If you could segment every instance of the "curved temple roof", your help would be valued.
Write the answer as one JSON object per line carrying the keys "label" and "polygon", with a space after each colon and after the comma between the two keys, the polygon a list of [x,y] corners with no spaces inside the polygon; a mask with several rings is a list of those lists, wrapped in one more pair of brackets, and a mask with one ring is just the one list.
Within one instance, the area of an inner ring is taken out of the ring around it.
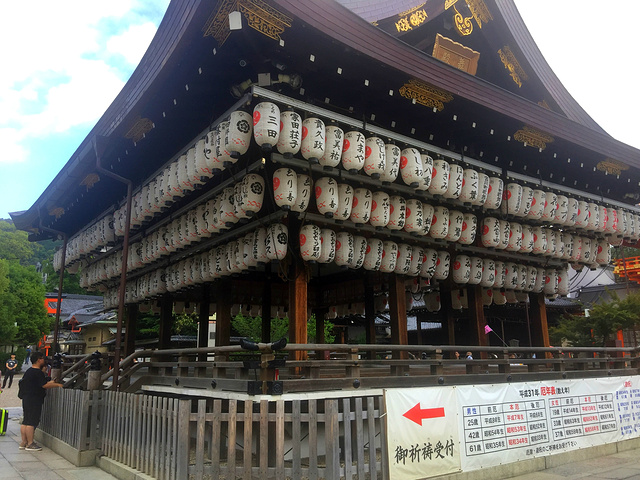
{"label": "curved temple roof", "polygon": [[[40,226],[71,234],[123,200],[125,186],[95,172],[98,153],[104,167],[138,184],[184,150],[187,144],[238,101],[228,91],[248,79],[255,84],[268,75],[274,80],[280,74],[299,74],[304,80],[304,88],[295,92],[285,83],[275,83],[268,87],[307,102],[360,119],[451,151],[459,158],[470,158],[481,162],[631,204],[636,203],[640,174],[640,152],[608,136],[573,100],[544,61],[511,0],[476,0],[466,3],[485,5],[492,19],[468,36],[456,36],[450,29],[453,0],[426,1],[423,5],[432,12],[429,23],[405,35],[392,34],[380,17],[377,26],[370,23],[374,15],[398,15],[389,8],[406,7],[409,2],[365,2],[367,9],[357,6],[364,2],[319,0],[243,0],[229,1],[173,0],[147,52],[125,87],[40,198],[27,211],[11,213],[18,228],[32,232],[33,241],[53,235]],[[476,76],[438,60],[431,55],[437,33],[464,49],[480,54]],[[401,96],[402,89],[417,84],[447,98],[442,109],[427,108]],[[530,148],[515,139],[525,127],[552,139],[548,148]],[[228,15],[235,7],[245,12],[242,29],[229,31]],[[520,67],[530,78],[520,87],[514,82],[512,73]],[[606,176],[600,166],[609,161],[621,168],[621,173]],[[494,50],[497,45],[510,46],[506,61]],[[261,12],[249,21],[245,11]]]}

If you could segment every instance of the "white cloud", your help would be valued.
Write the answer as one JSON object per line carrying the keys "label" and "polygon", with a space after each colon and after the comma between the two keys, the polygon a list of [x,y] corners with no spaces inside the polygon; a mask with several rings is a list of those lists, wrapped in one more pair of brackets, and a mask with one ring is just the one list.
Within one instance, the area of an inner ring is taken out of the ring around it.
{"label": "white cloud", "polygon": [[[0,77],[0,137],[3,147],[0,163],[20,162],[28,159],[28,143],[82,125],[93,126],[121,89],[126,79],[146,50],[157,27],[146,18],[131,11],[140,4],[147,8],[150,2],[138,0],[112,0],[108,2],[97,2],[82,0],[65,0],[61,2],[46,0],[37,0],[29,2],[0,2],[0,44],[4,45],[3,52],[3,73]],[[162,8],[166,8],[167,0],[154,0]]]}

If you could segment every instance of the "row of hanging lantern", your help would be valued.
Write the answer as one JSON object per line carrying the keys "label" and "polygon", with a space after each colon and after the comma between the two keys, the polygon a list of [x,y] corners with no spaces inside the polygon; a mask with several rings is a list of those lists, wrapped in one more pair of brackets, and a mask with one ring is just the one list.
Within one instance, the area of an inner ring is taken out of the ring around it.
{"label": "row of hanging lantern", "polygon": [[[267,263],[273,260],[283,260],[287,254],[288,248],[288,230],[285,224],[276,223],[264,228],[260,228],[241,237],[201,253],[185,258],[162,269],[158,269],[127,282],[125,291],[126,303],[138,303],[142,301],[162,294],[166,292],[174,292],[186,289],[190,287],[254,268],[261,263]],[[110,300],[108,308],[117,306],[117,296],[114,304]]]}
{"label": "row of hanging lantern", "polygon": [[[264,180],[262,176],[253,173],[247,175],[234,185],[226,188],[213,198],[186,212],[130,246],[127,262],[127,271],[133,271],[155,262],[163,257],[228,229],[241,219],[256,215],[262,208],[264,193]],[[115,253],[97,261],[87,267],[88,287],[120,275],[119,251]]]}
{"label": "row of hanging lantern", "polygon": [[[113,244],[116,240],[114,228],[113,215],[106,215],[99,220],[72,237],[68,240],[66,249],[65,260],[65,266],[71,265],[87,256]],[[62,250],[58,249],[54,254],[53,261],[53,266],[55,271],[59,271],[62,265]]]}

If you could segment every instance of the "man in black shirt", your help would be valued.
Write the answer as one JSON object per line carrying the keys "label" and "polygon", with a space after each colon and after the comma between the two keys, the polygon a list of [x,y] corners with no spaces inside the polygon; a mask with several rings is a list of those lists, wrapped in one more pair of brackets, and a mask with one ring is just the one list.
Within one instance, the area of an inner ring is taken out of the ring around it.
{"label": "man in black shirt", "polygon": [[5,365],[6,369],[5,376],[2,386],[3,390],[6,386],[9,380],[9,388],[11,388],[13,380],[13,377],[16,371],[17,367],[17,362],[15,354],[11,354],[9,359],[7,360]]}
{"label": "man in black shirt", "polygon": [[47,381],[41,367],[45,365],[44,355],[40,352],[34,352],[31,356],[31,361],[32,367],[25,372],[21,381],[22,399],[24,417],[21,427],[21,435],[22,439],[19,448],[29,451],[38,451],[43,449],[38,444],[34,442],[34,432],[39,423],[41,415],[42,407],[46,393],[46,389],[59,387],[63,386],[52,381]]}

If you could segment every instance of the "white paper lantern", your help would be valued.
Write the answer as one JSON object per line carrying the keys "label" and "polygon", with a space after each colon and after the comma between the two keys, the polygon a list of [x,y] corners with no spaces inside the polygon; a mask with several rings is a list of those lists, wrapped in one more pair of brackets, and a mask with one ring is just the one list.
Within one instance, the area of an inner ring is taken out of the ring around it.
{"label": "white paper lantern", "polygon": [[372,202],[370,220],[371,225],[379,229],[386,227],[389,221],[390,203],[390,197],[385,191],[377,191],[372,194]]}
{"label": "white paper lantern", "polygon": [[354,239],[352,234],[347,232],[338,232],[337,236],[334,261],[338,266],[347,267],[353,263],[354,255]]}
{"label": "white paper lantern", "polygon": [[256,231],[246,234],[243,238],[243,256],[244,262],[248,268],[255,268],[258,264],[258,260],[254,254],[254,250]]}
{"label": "white paper lantern", "polygon": [[554,269],[546,269],[545,272],[544,288],[543,291],[545,295],[553,295],[558,293],[558,272]]}
{"label": "white paper lantern", "polygon": [[579,207],[579,203],[577,199],[569,196],[567,204],[567,219],[565,223],[566,227],[571,227],[575,226]]}
{"label": "white paper lantern", "polygon": [[[598,223],[595,230],[598,233],[604,233],[606,225],[608,221],[608,217],[612,210],[613,209],[608,209],[603,205],[598,205],[599,218]],[[615,220],[617,224],[617,216]]]}
{"label": "white paper lantern", "polygon": [[450,256],[449,252],[445,251],[438,251],[438,258],[436,264],[436,268],[434,273],[433,278],[437,280],[444,280],[448,277],[449,273],[450,261]]}
{"label": "white paper lantern", "polygon": [[616,210],[611,208],[608,209],[602,205],[598,207],[602,226],[604,227],[604,233],[611,235],[615,233],[618,222],[617,214]]}
{"label": "white paper lantern", "polygon": [[461,193],[463,184],[464,174],[464,170],[462,166],[455,164],[450,164],[449,178],[447,190],[444,194],[444,198],[458,199]]}
{"label": "white paper lantern", "polygon": [[[430,237],[438,239],[443,239],[447,237],[450,222],[449,221],[449,216],[450,216],[448,208],[441,206],[436,206],[433,213],[430,227],[428,232]],[[423,212],[424,214],[424,207]]]}
{"label": "white paper lantern", "polygon": [[431,174],[431,183],[428,190],[432,195],[444,195],[448,189],[450,169],[449,163],[442,159],[437,159],[433,161],[433,166]]}
{"label": "white paper lantern", "polygon": [[423,253],[423,257],[420,271],[419,275],[424,279],[428,279],[432,278],[435,273],[436,268],[438,260],[438,252],[434,249],[424,249]]}
{"label": "white paper lantern", "polygon": [[506,304],[507,302],[506,297],[506,293],[502,291],[496,291],[494,288],[493,293],[493,303],[501,306]]}
{"label": "white paper lantern", "polygon": [[463,202],[467,204],[471,204],[478,199],[479,191],[479,176],[477,171],[473,169],[464,169],[463,179],[461,192],[459,198]]}
{"label": "white paper lantern", "polygon": [[290,210],[293,205],[295,204],[297,196],[297,176],[296,172],[289,168],[278,168],[273,175],[273,188],[274,198],[276,205],[284,210]]}
{"label": "white paper lantern", "polygon": [[423,233],[424,229],[424,222],[422,204],[421,200],[413,199],[409,199],[406,203],[406,214],[404,228],[405,231],[418,235]]}
{"label": "white paper lantern", "polygon": [[400,165],[401,149],[397,146],[393,144],[385,144],[385,168],[383,173],[381,174],[380,179],[383,183],[391,183],[395,181],[399,173]]}
{"label": "white paper lantern", "polygon": [[390,273],[394,271],[396,264],[397,257],[398,253],[398,246],[395,242],[391,241],[383,241],[383,250],[381,263],[380,267],[380,271],[384,273]]}
{"label": "white paper lantern", "polygon": [[558,205],[558,198],[556,194],[552,192],[546,192],[545,199],[545,206],[541,219],[547,221],[552,222],[555,220],[555,216]]}
{"label": "white paper lantern", "polygon": [[556,232],[550,229],[545,229],[545,233],[547,242],[547,248],[544,254],[547,256],[554,256],[556,252],[557,248],[557,241]]}
{"label": "white paper lantern", "polygon": [[[582,249],[584,237],[575,235],[573,239],[573,247],[571,256],[570,261],[574,263],[578,262],[582,262]],[[590,249],[590,242],[587,248]]]}
{"label": "white paper lantern", "polygon": [[302,134],[302,119],[300,115],[293,111],[282,111],[280,115],[280,130],[277,143],[277,151],[286,158],[290,158],[295,155],[300,151]]}
{"label": "white paper lantern", "polygon": [[271,151],[273,147],[277,145],[279,139],[280,127],[280,120],[281,116],[279,108],[276,104],[269,102],[261,102],[254,107],[253,116],[253,133],[256,143],[265,151]]}
{"label": "white paper lantern", "polygon": [[288,230],[286,226],[280,223],[270,225],[267,229],[267,232],[265,244],[266,251],[266,255],[269,260],[283,260],[287,254],[288,238]]}
{"label": "white paper lantern", "polygon": [[588,203],[589,216],[588,221],[586,229],[590,231],[598,231],[600,224],[600,213],[599,206],[595,203]]}
{"label": "white paper lantern", "polygon": [[569,206],[567,197],[563,195],[557,195],[557,206],[553,222],[558,225],[563,225],[567,222],[568,214],[568,210]]}
{"label": "white paper lantern", "polygon": [[492,259],[483,258],[482,261],[482,275],[480,283],[481,286],[487,288],[491,288],[494,286],[496,273],[496,268],[495,261]]}
{"label": "white paper lantern", "polygon": [[222,222],[226,227],[230,227],[237,223],[238,218],[235,212],[234,203],[234,187],[226,187],[222,192],[222,199],[220,203],[220,218]]}
{"label": "white paper lantern", "polygon": [[325,146],[325,124],[320,118],[308,118],[303,121],[302,132],[302,141],[300,151],[303,157],[311,163],[319,163],[319,159],[324,156]]}
{"label": "white paper lantern", "polygon": [[300,227],[299,238],[300,254],[302,259],[305,261],[319,261],[321,254],[321,230],[317,225],[307,224]]}
{"label": "white paper lantern", "polygon": [[338,213],[339,199],[338,185],[334,178],[328,177],[320,177],[315,183],[315,189],[316,205],[318,212],[328,218],[331,218]]}
{"label": "white paper lantern", "polygon": [[597,244],[597,248],[596,261],[599,265],[603,266],[607,265],[611,263],[611,251],[609,246],[609,242],[606,240],[600,240]]}
{"label": "white paper lantern", "polygon": [[335,252],[337,237],[335,231],[327,228],[323,228],[320,233],[321,249],[320,257],[316,260],[320,263],[329,263],[334,261],[335,256]]}
{"label": "white paper lantern", "polygon": [[363,265],[366,253],[367,241],[365,237],[357,235],[353,236],[354,244],[354,253],[352,262],[349,265],[350,268],[357,269],[361,268]]}
{"label": "white paper lantern", "polygon": [[451,305],[453,310],[460,310],[463,308],[461,294],[461,290],[455,289],[456,290],[451,290],[450,294],[451,296]]}
{"label": "white paper lantern", "polygon": [[338,187],[338,211],[336,217],[339,221],[349,220],[351,213],[353,200],[354,190],[350,185],[346,184],[339,184]]}
{"label": "white paper lantern", "polygon": [[522,244],[520,250],[523,253],[533,253],[534,241],[533,227],[529,225],[523,224],[522,227]]}
{"label": "white paper lantern", "polygon": [[613,209],[616,211],[617,219],[617,225],[615,229],[616,234],[621,235],[627,238],[629,237],[629,233],[628,216],[626,211],[622,209]]}
{"label": "white paper lantern", "polygon": [[430,292],[424,295],[424,299],[425,305],[428,311],[432,313],[438,312],[441,308],[440,293],[438,292]]}
{"label": "white paper lantern", "polygon": [[384,141],[378,137],[368,137],[365,141],[365,160],[364,169],[365,173],[373,178],[380,178],[385,171],[386,159],[386,151]]}
{"label": "white paper lantern", "polygon": [[517,216],[524,217],[528,216],[530,210],[533,202],[534,195],[534,191],[531,187],[523,186],[522,201],[521,207]]}
{"label": "white paper lantern", "polygon": [[494,217],[486,217],[482,220],[481,233],[481,237],[482,245],[487,248],[496,248],[500,245],[501,235],[500,223],[498,219]]}
{"label": "white paper lantern", "polygon": [[343,168],[353,173],[356,173],[364,167],[365,157],[365,138],[363,134],[357,131],[350,131],[345,133],[341,160]]}
{"label": "white paper lantern", "polygon": [[422,180],[418,185],[417,189],[423,191],[427,191],[431,183],[432,176],[433,162],[433,158],[426,154],[421,154],[420,158],[422,165],[422,169],[423,173],[422,176]]}
{"label": "white paper lantern", "polygon": [[[417,246],[413,246],[409,270],[407,273],[409,275],[415,277],[419,275],[424,257],[424,248]],[[419,288],[420,283],[419,278],[416,282]]]}
{"label": "white paper lantern", "polygon": [[474,243],[476,237],[477,225],[477,218],[475,215],[468,213],[464,213],[463,216],[462,232],[458,241],[460,244],[470,245]]}
{"label": "white paper lantern", "polygon": [[567,232],[563,232],[561,235],[561,239],[563,244],[563,251],[562,260],[570,260],[572,256],[573,246],[573,235]]}
{"label": "white paper lantern", "polygon": [[344,138],[344,133],[342,129],[334,125],[327,125],[325,128],[325,150],[323,155],[319,160],[320,165],[330,168],[337,167],[340,163],[342,155]]}
{"label": "white paper lantern", "polygon": [[527,218],[535,220],[541,219],[544,212],[545,205],[546,199],[546,192],[538,189],[533,189],[533,196],[530,209],[527,214]]}
{"label": "white paper lantern", "polygon": [[367,247],[365,253],[365,257],[363,266],[365,270],[374,271],[379,270],[381,265],[382,258],[383,252],[383,244],[382,240],[374,238],[369,238],[367,241]]}
{"label": "white paper lantern", "polygon": [[483,306],[489,306],[492,304],[493,298],[493,293],[492,289],[488,288],[483,288],[481,293],[482,301]]}
{"label": "white paper lantern", "polygon": [[237,161],[234,159],[228,149],[229,141],[229,133],[230,125],[229,121],[224,121],[219,124],[216,139],[215,154],[219,162],[222,162],[223,169]]}
{"label": "white paper lantern", "polygon": [[547,250],[547,241],[546,230],[543,228],[537,226],[533,228],[533,241],[534,239],[533,252],[535,254],[545,254]]}
{"label": "white paper lantern", "polygon": [[578,201],[578,209],[576,217],[575,227],[582,229],[586,229],[588,227],[589,217],[590,215],[588,202],[580,200],[582,201]]}
{"label": "white paper lantern", "polygon": [[569,281],[568,272],[566,268],[558,270],[558,289],[557,293],[561,296],[565,296],[566,297],[569,293]]}
{"label": "white paper lantern", "polygon": [[521,250],[522,244],[522,225],[518,223],[510,222],[510,229],[508,243],[506,250],[513,252],[517,252]]}
{"label": "white paper lantern", "polygon": [[471,270],[468,284],[477,285],[482,281],[483,271],[483,262],[482,258],[478,257],[470,257],[470,262]]}
{"label": "white paper lantern", "polygon": [[398,245],[396,264],[394,269],[394,273],[402,275],[406,275],[409,271],[411,263],[411,258],[413,251],[412,246],[402,243]]}
{"label": "white paper lantern", "polygon": [[490,182],[489,176],[479,171],[478,176],[479,177],[478,184],[478,198],[472,204],[478,206],[483,206],[488,198],[488,193]]}
{"label": "white paper lantern", "polygon": [[244,177],[242,183],[242,191],[243,199],[242,203],[243,207],[243,213],[250,216],[257,213],[261,210],[264,198],[265,185],[264,178],[260,175],[251,173]]}
{"label": "white paper lantern", "polygon": [[253,245],[252,252],[253,257],[258,264],[266,263],[269,259],[266,248],[267,240],[267,228],[258,228],[255,232],[254,237],[254,241]]}
{"label": "white paper lantern", "polygon": [[454,210],[449,210],[449,224],[447,234],[445,240],[449,242],[457,242],[461,236],[462,230],[462,226],[464,217],[461,211]]}
{"label": "white paper lantern", "polygon": [[485,207],[489,209],[496,209],[500,208],[502,201],[504,184],[502,179],[498,177],[489,177],[489,184],[487,198],[485,203]]}
{"label": "white paper lantern", "polygon": [[249,147],[252,134],[252,116],[248,113],[238,109],[230,114],[227,150],[230,154],[232,158],[237,158],[246,153]]}
{"label": "white paper lantern", "polygon": [[372,198],[372,194],[370,190],[363,188],[356,188],[354,191],[350,220],[356,224],[364,224],[368,222],[371,214]]}
{"label": "white paper lantern", "polygon": [[431,225],[435,211],[435,209],[432,205],[422,202],[423,229],[424,230],[420,233],[424,236],[430,232]]}
{"label": "white paper lantern", "polygon": [[513,290],[517,288],[519,284],[518,277],[518,268],[516,264],[512,262],[505,262],[505,281],[504,288],[508,290]]}
{"label": "white paper lantern", "polygon": [[392,230],[402,230],[404,227],[406,219],[406,201],[403,197],[399,196],[391,196],[390,200],[389,221],[386,227]]}
{"label": "white paper lantern", "polygon": [[522,206],[522,202],[523,188],[521,184],[515,183],[509,183],[506,187],[505,193],[506,199],[506,203],[502,205],[506,207],[506,213],[512,215],[518,215],[519,212]]}
{"label": "white paper lantern", "polygon": [[401,151],[400,168],[400,174],[404,183],[414,188],[418,188],[423,184],[424,178],[423,179],[424,172],[422,160],[420,156],[420,152],[414,148],[407,148]]}

